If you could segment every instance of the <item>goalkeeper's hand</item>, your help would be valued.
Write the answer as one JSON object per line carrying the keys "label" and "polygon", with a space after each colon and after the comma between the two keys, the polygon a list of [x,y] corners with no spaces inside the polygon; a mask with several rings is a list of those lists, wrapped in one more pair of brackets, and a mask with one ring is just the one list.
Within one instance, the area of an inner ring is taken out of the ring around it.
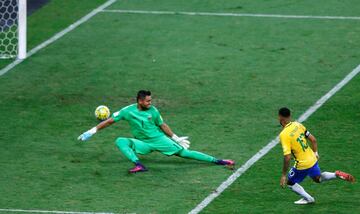
{"label": "goalkeeper's hand", "polygon": [[174,134],[172,137],[172,141],[173,140],[185,149],[188,149],[190,146],[190,141],[187,139],[190,138],[186,136],[184,137],[178,137],[178,136]]}
{"label": "goalkeeper's hand", "polygon": [[95,127],[93,127],[93,128],[85,132],[78,137],[78,140],[85,141],[87,140],[93,135],[97,132],[97,128]]}

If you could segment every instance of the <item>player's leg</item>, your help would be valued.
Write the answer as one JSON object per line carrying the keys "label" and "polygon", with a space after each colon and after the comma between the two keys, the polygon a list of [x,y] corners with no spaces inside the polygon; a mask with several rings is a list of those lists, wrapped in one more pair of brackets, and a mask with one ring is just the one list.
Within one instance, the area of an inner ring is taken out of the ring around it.
{"label": "player's leg", "polygon": [[213,163],[221,165],[231,165],[231,166],[235,164],[235,162],[231,160],[221,160],[217,159],[214,157],[204,153],[196,151],[183,149],[181,146],[165,136],[164,136],[152,140],[148,143],[158,151],[166,155],[176,155],[180,157],[202,161]]}
{"label": "player's leg", "polygon": [[120,151],[124,154],[126,158],[133,162],[136,166],[128,172],[132,173],[147,171],[147,170],[144,165],[140,163],[139,159],[136,155],[136,153],[143,154],[147,154],[151,152],[151,148],[145,143],[137,139],[125,138],[119,137],[121,138],[117,138],[116,143],[116,145]]}
{"label": "player's leg", "polygon": [[292,167],[288,174],[288,187],[294,192],[302,197],[300,200],[293,202],[296,204],[305,204],[314,203],[315,201],[315,199],[308,193],[305,190],[300,184],[303,180],[308,174],[307,170],[297,170],[296,168]]}
{"label": "player's leg", "polygon": [[336,174],[335,173],[327,172],[323,172],[321,173],[320,167],[319,167],[317,162],[314,166],[309,169],[309,175],[313,180],[314,182],[319,183],[326,181],[331,180],[336,178]]}
{"label": "player's leg", "polygon": [[346,181],[353,182],[355,181],[355,179],[352,175],[341,171],[329,172],[322,172],[321,174],[320,166],[319,168],[318,163],[317,163],[310,169],[309,174],[309,175],[315,182],[319,183],[339,178]]}
{"label": "player's leg", "polygon": [[355,177],[350,174],[340,171],[336,171],[334,172],[322,172],[320,176],[313,177],[313,180],[318,183],[321,183],[326,181],[333,180],[337,178],[339,178],[346,181],[351,182],[355,182]]}
{"label": "player's leg", "polygon": [[312,177],[313,181],[317,183],[321,183],[325,181],[333,180],[333,179],[337,178],[335,173],[329,172],[322,172],[321,174],[316,176]]}
{"label": "player's leg", "polygon": [[214,157],[204,153],[192,150],[189,150],[183,149],[178,153],[176,154],[177,156],[185,158],[208,162],[213,163],[220,165],[225,165],[232,166],[236,163],[232,160],[227,160],[217,159]]}
{"label": "player's leg", "polygon": [[351,183],[355,182],[355,177],[348,173],[340,171],[341,170],[339,170],[335,171],[335,173],[336,177],[346,181],[353,182]]}
{"label": "player's leg", "polygon": [[217,159],[216,158],[201,152],[190,150],[182,149],[177,153],[176,154],[177,156],[185,158],[192,159],[200,161],[208,162],[212,163],[216,163]]}
{"label": "player's leg", "polygon": [[[322,174],[320,168],[318,164],[318,162],[316,162],[309,170],[308,168],[308,173],[309,177],[311,177],[313,181],[317,183],[321,183],[322,179]],[[329,175],[325,172],[324,174],[326,178],[332,179],[331,178],[332,176],[331,175],[327,176]]]}
{"label": "player's leg", "polygon": [[125,138],[119,137],[116,141],[116,145],[120,151],[124,154],[126,158],[130,160],[131,162],[135,163],[139,161],[139,158],[137,157],[133,148],[134,147],[133,142],[129,138]]}

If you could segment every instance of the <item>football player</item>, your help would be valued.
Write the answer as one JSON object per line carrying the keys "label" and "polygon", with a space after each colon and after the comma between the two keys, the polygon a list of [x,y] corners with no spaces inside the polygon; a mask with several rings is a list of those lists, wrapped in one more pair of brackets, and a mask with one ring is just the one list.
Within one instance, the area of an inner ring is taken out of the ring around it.
{"label": "football player", "polygon": [[85,141],[100,130],[120,121],[125,119],[129,124],[133,138],[118,137],[116,141],[116,145],[120,151],[124,154],[127,159],[134,163],[135,167],[129,170],[130,173],[143,172],[148,170],[140,161],[136,154],[140,154],[144,155],[156,151],[168,156],[176,155],[183,158],[187,158],[222,165],[233,167],[235,163],[233,160],[226,160],[218,159],[214,157],[197,151],[189,150],[190,142],[187,137],[178,137],[164,121],[156,107],[152,105],[151,91],[140,90],[136,96],[137,103],[127,106],[112,114],[110,118],[100,123],[96,126],[85,132],[78,137],[78,140]]}
{"label": "football player", "polygon": [[[279,121],[283,129],[280,134],[280,141],[283,149],[284,159],[281,179],[280,180],[280,184],[283,188],[287,185],[291,190],[302,197],[300,200],[293,202],[296,204],[307,204],[314,203],[315,199],[309,194],[308,194],[300,184],[305,177],[309,176],[317,183],[322,183],[322,182],[338,178],[350,182],[354,182],[355,178],[351,175],[342,171],[328,172],[321,172],[318,163],[319,156],[317,142],[315,137],[300,123],[291,120],[291,111],[285,107],[279,110],[278,115]],[[290,164],[291,154],[295,160],[295,164],[287,173]],[[307,139],[312,143],[308,144]]]}

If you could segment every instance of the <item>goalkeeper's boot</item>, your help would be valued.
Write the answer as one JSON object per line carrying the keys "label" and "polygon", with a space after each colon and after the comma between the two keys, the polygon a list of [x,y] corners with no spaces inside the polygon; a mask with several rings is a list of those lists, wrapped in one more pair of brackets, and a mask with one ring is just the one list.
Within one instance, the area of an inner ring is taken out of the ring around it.
{"label": "goalkeeper's boot", "polygon": [[145,166],[140,163],[136,163],[135,167],[134,168],[129,170],[129,174],[130,173],[145,172],[148,171]]}
{"label": "goalkeeper's boot", "polygon": [[234,169],[235,161],[231,160],[217,160],[215,163],[219,165],[223,165],[227,167],[232,170]]}
{"label": "goalkeeper's boot", "polygon": [[346,181],[353,182],[351,183],[355,182],[355,177],[350,174],[343,172],[338,170],[338,171],[335,172],[336,176],[341,179]]}

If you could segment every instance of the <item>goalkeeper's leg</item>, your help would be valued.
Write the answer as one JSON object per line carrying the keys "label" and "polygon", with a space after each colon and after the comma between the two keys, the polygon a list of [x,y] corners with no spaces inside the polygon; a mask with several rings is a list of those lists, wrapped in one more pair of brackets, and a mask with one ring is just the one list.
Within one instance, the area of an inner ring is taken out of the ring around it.
{"label": "goalkeeper's leg", "polygon": [[201,152],[191,150],[183,149],[179,152],[180,153],[175,154],[181,157],[186,158],[202,161],[213,163],[220,165],[224,165],[231,166],[231,169],[235,164],[236,163],[232,160],[228,160],[216,159],[216,158]]}
{"label": "goalkeeper's leg", "polygon": [[153,147],[158,151],[164,154],[169,156],[172,155],[176,155],[185,158],[194,159],[196,160],[215,163],[217,159],[209,155],[199,152],[195,151],[187,150],[182,147],[169,138],[165,136],[161,136],[161,137],[146,140],[147,143]]}
{"label": "goalkeeper's leg", "polygon": [[189,150],[183,149],[178,153],[175,155],[177,155],[184,158],[192,159],[200,161],[210,162],[212,163],[216,163],[217,159],[216,158],[206,154],[196,151]]}
{"label": "goalkeeper's leg", "polygon": [[157,138],[146,140],[146,141],[151,147],[160,152],[164,154],[169,156],[172,155],[176,155],[180,157],[202,161],[213,163],[220,165],[227,165],[232,166],[236,163],[235,162],[231,160],[226,160],[216,159],[215,157],[196,151],[189,150],[185,149],[178,144],[173,141],[169,138],[165,136]]}
{"label": "goalkeeper's leg", "polygon": [[145,154],[147,154],[151,152],[151,148],[145,143],[136,139],[126,138],[118,138],[116,141],[116,145],[120,151],[124,154],[126,158],[133,162],[136,166],[128,172],[132,173],[147,171],[147,170],[144,165],[141,164],[138,157],[137,158],[136,153]]}
{"label": "goalkeeper's leg", "polygon": [[121,152],[125,155],[125,157],[134,163],[138,162],[139,160],[139,159],[136,155],[133,149],[132,149],[134,145],[133,146],[133,142],[130,139],[126,138],[118,138],[116,141],[116,145]]}

